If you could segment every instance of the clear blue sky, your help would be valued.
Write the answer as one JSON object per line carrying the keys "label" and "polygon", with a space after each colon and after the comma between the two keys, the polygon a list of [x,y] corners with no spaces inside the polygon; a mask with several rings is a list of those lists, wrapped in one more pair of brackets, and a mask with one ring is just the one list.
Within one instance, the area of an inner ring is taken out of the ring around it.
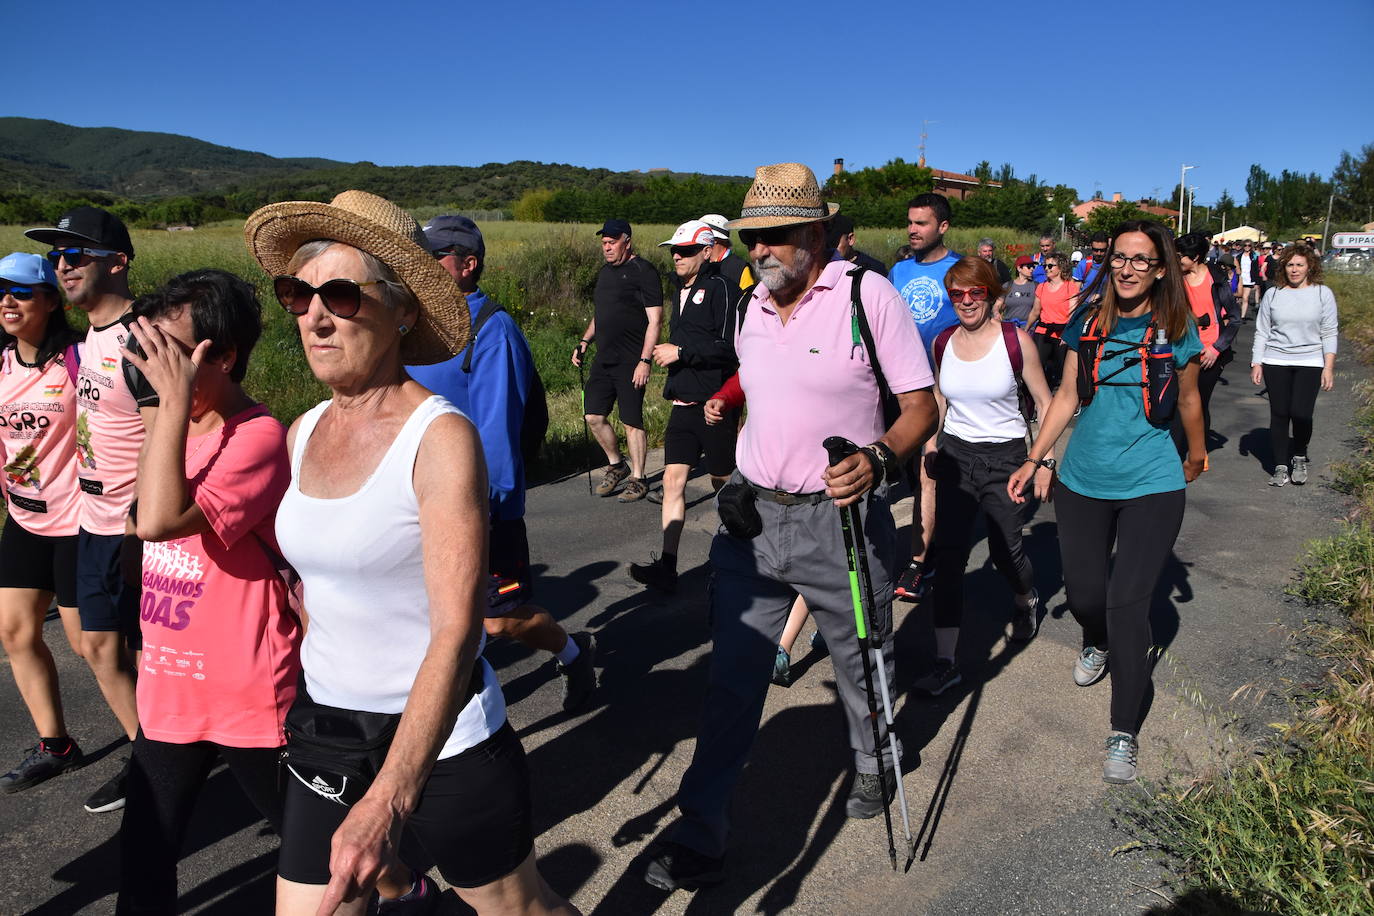
{"label": "clear blue sky", "polygon": [[1199,202],[1212,202],[1224,187],[1242,202],[1249,165],[1329,174],[1341,153],[1374,141],[1374,1],[1341,0],[1319,3],[1077,2],[887,3],[775,3],[367,2],[133,2],[11,5],[5,20],[11,44],[3,113],[75,124],[170,132],[281,156],[314,156],[382,164],[478,164],[523,159],[607,167],[750,175],[759,163],[806,161],[823,180],[836,156],[855,168],[916,156],[922,120],[929,120],[928,163],[959,172],[984,159],[1092,194],[1167,195],[1187,161]]}

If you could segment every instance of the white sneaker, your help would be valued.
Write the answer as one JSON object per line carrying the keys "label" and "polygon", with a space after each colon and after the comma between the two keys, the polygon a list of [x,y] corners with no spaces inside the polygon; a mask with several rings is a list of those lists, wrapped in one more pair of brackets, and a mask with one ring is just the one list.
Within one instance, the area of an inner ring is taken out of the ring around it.
{"label": "white sneaker", "polygon": [[1307,482],[1309,473],[1309,459],[1305,456],[1294,456],[1292,460],[1292,466],[1290,476],[1291,482],[1295,485],[1303,485]]}
{"label": "white sneaker", "polygon": [[1090,686],[1100,681],[1107,674],[1108,660],[1108,651],[1089,646],[1083,649],[1075,664],[1073,675],[1074,682],[1081,687]]}
{"label": "white sneaker", "polygon": [[1275,470],[1268,482],[1270,487],[1282,487],[1290,482],[1289,471],[1288,467],[1284,465],[1277,465]]}

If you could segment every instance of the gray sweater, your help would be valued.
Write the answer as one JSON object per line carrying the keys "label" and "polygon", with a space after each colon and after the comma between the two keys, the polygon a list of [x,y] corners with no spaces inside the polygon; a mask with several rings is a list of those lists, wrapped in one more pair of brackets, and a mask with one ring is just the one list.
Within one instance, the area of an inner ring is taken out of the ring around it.
{"label": "gray sweater", "polygon": [[1333,292],[1325,285],[1311,285],[1301,288],[1270,288],[1262,298],[1257,314],[1251,364],[1324,367],[1324,354],[1336,354],[1338,325],[1336,301]]}

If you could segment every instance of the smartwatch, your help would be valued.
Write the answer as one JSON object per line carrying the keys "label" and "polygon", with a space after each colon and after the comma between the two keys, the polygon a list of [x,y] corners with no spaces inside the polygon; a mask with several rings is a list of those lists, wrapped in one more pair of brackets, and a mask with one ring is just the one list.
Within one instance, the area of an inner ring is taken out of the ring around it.
{"label": "smartwatch", "polygon": [[650,358],[642,357],[638,360],[641,363],[652,366],[652,361]]}

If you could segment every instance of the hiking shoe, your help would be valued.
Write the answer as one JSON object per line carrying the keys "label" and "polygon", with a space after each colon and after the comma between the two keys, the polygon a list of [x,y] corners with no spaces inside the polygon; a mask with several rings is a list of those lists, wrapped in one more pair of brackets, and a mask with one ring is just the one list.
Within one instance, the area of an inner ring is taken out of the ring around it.
{"label": "hiking shoe", "polygon": [[894,590],[894,596],[909,601],[919,601],[928,593],[930,574],[925,569],[923,563],[914,561],[899,574]]}
{"label": "hiking shoe", "polygon": [[125,806],[126,786],[132,759],[126,757],[119,772],[108,780],[90,796],[84,805],[85,810],[91,813],[104,813],[121,809]]}
{"label": "hiking shoe", "polygon": [[790,671],[790,656],[780,645],[777,650],[771,681],[772,684],[783,687],[790,687],[792,681]]}
{"label": "hiking shoe", "polygon": [[0,777],[0,792],[7,794],[15,793],[38,784],[69,770],[80,767],[83,760],[81,751],[74,741],[71,742],[68,752],[62,755],[53,754],[41,740],[34,746],[26,749],[24,759],[12,770]]}
{"label": "hiking shoe", "polygon": [[[1274,487],[1282,487],[1290,482],[1289,470],[1287,466],[1283,465],[1277,465],[1274,472],[1268,482],[1269,486]],[[1304,474],[1304,480],[1306,475]]]}
{"label": "hiking shoe", "polygon": [[1018,595],[1008,637],[1012,642],[1028,642],[1036,635],[1038,628],[1039,597],[1037,591],[1032,589],[1027,598],[1025,605],[1023,606]]}
{"label": "hiking shoe", "polygon": [[402,896],[395,898],[377,898],[370,912],[376,916],[426,916],[437,909],[441,892],[438,887],[427,875],[415,872],[412,889]]}
{"label": "hiking shoe", "polygon": [[880,778],[878,774],[856,773],[846,804],[846,812],[849,817],[859,819],[868,819],[874,817],[884,809],[895,794],[896,786],[896,774],[889,769],[885,772],[884,791],[880,790]]}
{"label": "hiking shoe", "polygon": [[1290,476],[1290,481],[1295,485],[1303,485],[1307,482],[1309,474],[1308,470],[1309,466],[1309,459],[1305,456],[1294,456],[1292,460],[1292,466]]}
{"label": "hiking shoe", "polygon": [[623,460],[619,463],[607,466],[600,481],[595,488],[596,496],[607,497],[611,495],[622,481],[630,475],[628,463]]}
{"label": "hiking shoe", "polygon": [[962,677],[957,665],[953,660],[945,659],[937,659],[934,669],[913,684],[913,689],[933,697],[939,695],[962,682]]}
{"label": "hiking shoe", "polygon": [[1136,737],[1123,732],[1113,731],[1107,739],[1103,778],[1106,783],[1123,784],[1135,781],[1137,773],[1138,741]]}
{"label": "hiking shoe", "polygon": [[814,650],[821,652],[828,652],[828,646],[822,633],[818,628],[813,633],[810,642],[810,647]]}
{"label": "hiking shoe", "polygon": [[709,857],[679,843],[666,841],[654,853],[644,875],[645,881],[652,886],[670,892],[679,888],[690,890],[720,883],[724,878],[724,858]]}
{"label": "hiking shoe", "polygon": [[647,481],[643,478],[630,477],[617,498],[620,503],[627,503],[644,499],[648,493]]}
{"label": "hiking shoe", "polygon": [[629,569],[631,577],[637,582],[660,590],[669,593],[675,592],[678,584],[678,572],[666,564],[662,557],[654,557],[649,564],[631,563]]}
{"label": "hiking shoe", "polygon": [[1073,675],[1074,682],[1081,687],[1090,686],[1100,681],[1107,674],[1108,660],[1108,651],[1089,646],[1083,649],[1075,664]]}
{"label": "hiking shoe", "polygon": [[587,701],[598,684],[594,666],[596,649],[594,637],[590,633],[580,632],[569,636],[579,648],[579,654],[568,666],[558,664],[559,673],[563,677],[562,708],[564,712],[572,713],[581,708]]}

